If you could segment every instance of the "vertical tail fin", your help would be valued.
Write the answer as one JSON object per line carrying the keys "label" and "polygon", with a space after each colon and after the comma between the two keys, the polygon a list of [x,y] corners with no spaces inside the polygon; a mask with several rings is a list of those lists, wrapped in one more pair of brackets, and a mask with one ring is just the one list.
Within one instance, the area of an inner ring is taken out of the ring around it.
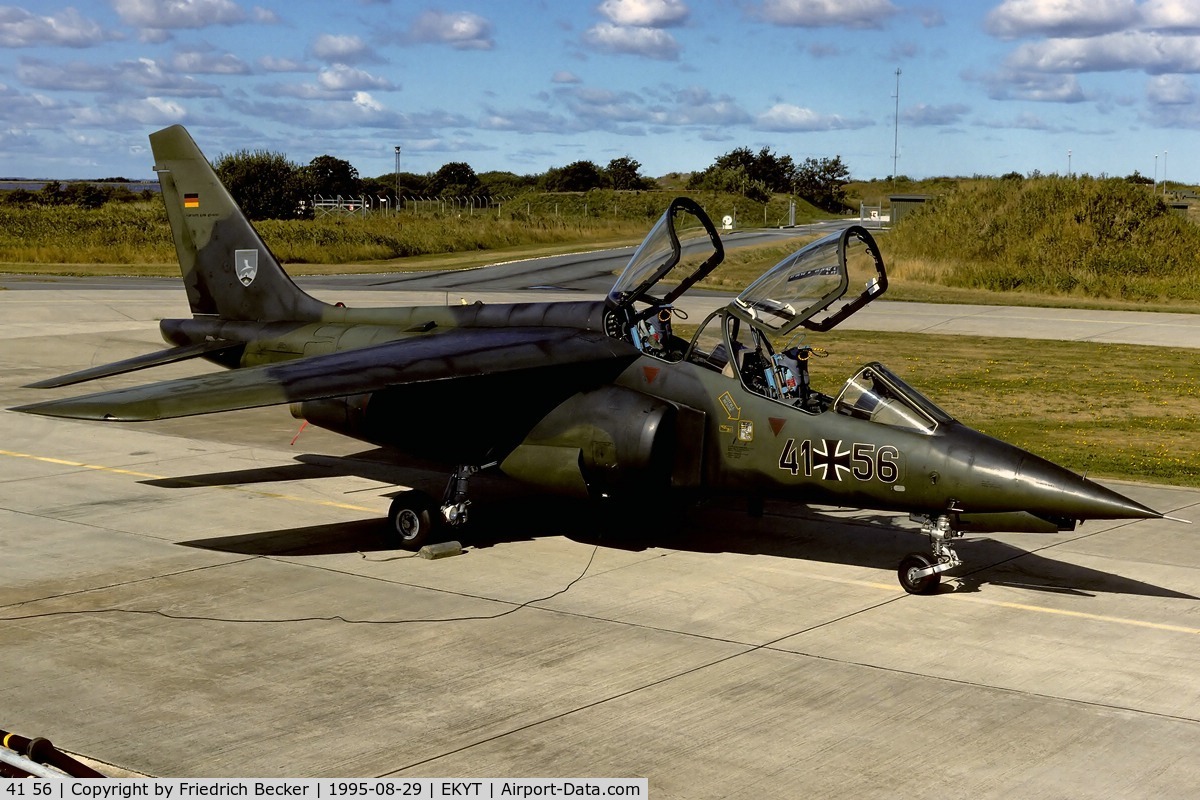
{"label": "vertical tail fin", "polygon": [[318,320],[326,305],[302,291],[288,276],[223,185],[187,131],[178,125],[155,132],[149,136],[162,192],[191,309],[194,315],[213,315],[232,320]]}

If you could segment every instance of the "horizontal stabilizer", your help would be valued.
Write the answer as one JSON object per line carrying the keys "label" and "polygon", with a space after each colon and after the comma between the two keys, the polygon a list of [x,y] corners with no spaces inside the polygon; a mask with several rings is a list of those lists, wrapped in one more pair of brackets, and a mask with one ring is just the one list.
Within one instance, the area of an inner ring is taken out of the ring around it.
{"label": "horizontal stabilizer", "polygon": [[214,340],[186,346],[174,347],[95,367],[29,384],[25,388],[56,388],[191,359],[208,354],[212,354],[229,350],[243,346],[243,343],[223,340]]}
{"label": "horizontal stabilizer", "polygon": [[400,385],[437,380],[449,380],[511,371],[547,369],[594,362],[620,368],[636,359],[638,353],[626,344],[596,332],[548,327],[529,328],[464,328],[273,364],[209,374],[18,407],[12,410],[49,416],[94,420],[148,421],[373,392]]}

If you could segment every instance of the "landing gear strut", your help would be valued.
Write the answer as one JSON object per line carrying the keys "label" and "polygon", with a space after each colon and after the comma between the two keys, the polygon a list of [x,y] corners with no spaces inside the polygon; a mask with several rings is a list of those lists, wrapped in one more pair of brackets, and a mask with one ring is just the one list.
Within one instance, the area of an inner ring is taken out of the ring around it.
{"label": "landing gear strut", "polygon": [[469,479],[481,470],[494,465],[494,463],[482,466],[462,465],[456,467],[449,480],[445,489],[440,510],[444,522],[454,529],[466,524],[468,517],[468,508],[470,504],[467,494]]}
{"label": "landing gear strut", "polygon": [[948,543],[951,540],[962,536],[962,532],[952,529],[950,517],[941,514],[936,519],[926,516],[921,531],[929,536],[932,550],[932,557],[922,553],[913,553],[908,555],[901,561],[898,571],[899,582],[906,592],[913,594],[931,594],[936,590],[942,573],[961,565],[962,561]]}
{"label": "landing gear strut", "polygon": [[447,484],[440,505],[427,493],[417,490],[404,491],[393,499],[388,514],[390,537],[399,548],[415,551],[432,542],[439,541],[445,528],[458,529],[467,523],[470,501],[467,496],[468,484],[471,476],[499,462],[493,462],[482,466],[462,465],[456,467]]}

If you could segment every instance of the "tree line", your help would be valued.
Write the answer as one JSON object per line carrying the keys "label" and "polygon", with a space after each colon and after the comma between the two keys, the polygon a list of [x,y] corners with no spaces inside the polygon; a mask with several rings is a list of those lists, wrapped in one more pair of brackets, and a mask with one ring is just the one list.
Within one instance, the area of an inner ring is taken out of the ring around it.
{"label": "tree line", "polygon": [[293,217],[297,215],[297,197],[425,197],[440,196],[509,197],[528,191],[561,192],[583,192],[599,188],[631,190],[656,188],[655,181],[640,174],[641,164],[631,157],[625,156],[611,160],[605,168],[590,161],[578,161],[562,167],[555,167],[540,175],[521,175],[505,171],[477,173],[467,162],[449,162],[434,172],[423,175],[411,172],[389,173],[372,178],[362,178],[349,162],[329,155],[318,156],[305,166],[294,164],[281,154],[264,150],[245,150],[220,156],[213,165],[218,176],[249,217],[253,219]]}
{"label": "tree line", "polygon": [[756,153],[747,147],[740,147],[718,157],[706,170],[693,174],[687,184],[687,189],[715,191],[741,194],[754,201],[764,203],[775,193],[791,194],[803,198],[822,210],[838,214],[844,209],[845,195],[843,187],[850,179],[850,172],[839,156],[819,159],[807,158],[797,165],[790,155],[778,155],[766,146]]}
{"label": "tree line", "polygon": [[[628,155],[610,160],[604,168],[587,159],[551,169],[541,175],[521,175],[506,171],[477,172],[466,162],[451,162],[426,175],[408,172],[390,173],[373,178],[361,178],[350,163],[325,154],[304,166],[293,165],[281,154],[260,150],[224,155],[213,165],[222,181],[252,219],[296,216],[296,197],[358,197],[362,195],[388,197],[511,197],[528,191],[555,192],[586,192],[594,189],[641,190],[657,188],[657,182],[641,174],[642,164]],[[741,194],[754,202],[765,203],[776,193],[797,195],[826,211],[838,213],[844,210],[845,196],[842,186],[850,180],[849,169],[839,157],[819,159],[807,158],[797,165],[790,155],[778,155],[765,146],[757,152],[742,146],[718,157],[708,169],[693,174],[687,182],[687,190]]]}
{"label": "tree line", "polygon": [[148,200],[154,198],[156,193],[148,189],[137,192],[122,184],[125,180],[118,178],[95,182],[72,182],[65,185],[57,181],[49,181],[36,191],[23,188],[17,188],[0,194],[0,201],[10,205],[72,206],[86,208],[99,208],[108,203],[125,203]]}
{"label": "tree line", "polygon": [[[511,197],[526,192],[586,192],[594,189],[641,190],[658,188],[656,181],[641,174],[642,164],[628,155],[610,160],[605,167],[584,159],[531,176],[507,171],[476,172],[467,162],[449,162],[430,174],[399,172],[364,179],[349,162],[327,154],[312,159],[306,166],[294,163],[281,153],[260,149],[223,154],[212,164],[219,178],[250,219],[291,219],[306,213],[299,199],[320,197],[431,197],[436,196]],[[845,198],[842,185],[849,181],[849,168],[839,159],[806,159],[797,165],[790,155],[777,155],[767,146],[756,152],[744,146],[719,156],[709,168],[691,175],[686,185],[688,190],[739,194],[763,204],[775,193],[795,194],[830,212],[842,212]],[[65,187],[53,181],[37,192],[14,190],[3,201],[17,204],[70,205],[94,208],[107,202],[143,199],[125,187],[70,183]]]}

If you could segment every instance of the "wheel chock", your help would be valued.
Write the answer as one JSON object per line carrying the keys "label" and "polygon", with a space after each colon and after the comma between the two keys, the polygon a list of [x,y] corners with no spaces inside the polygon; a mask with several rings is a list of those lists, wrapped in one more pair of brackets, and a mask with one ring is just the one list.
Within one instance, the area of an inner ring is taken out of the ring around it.
{"label": "wheel chock", "polygon": [[424,559],[433,560],[458,555],[463,552],[461,544],[457,541],[450,541],[431,544],[423,546],[419,549],[417,555]]}

